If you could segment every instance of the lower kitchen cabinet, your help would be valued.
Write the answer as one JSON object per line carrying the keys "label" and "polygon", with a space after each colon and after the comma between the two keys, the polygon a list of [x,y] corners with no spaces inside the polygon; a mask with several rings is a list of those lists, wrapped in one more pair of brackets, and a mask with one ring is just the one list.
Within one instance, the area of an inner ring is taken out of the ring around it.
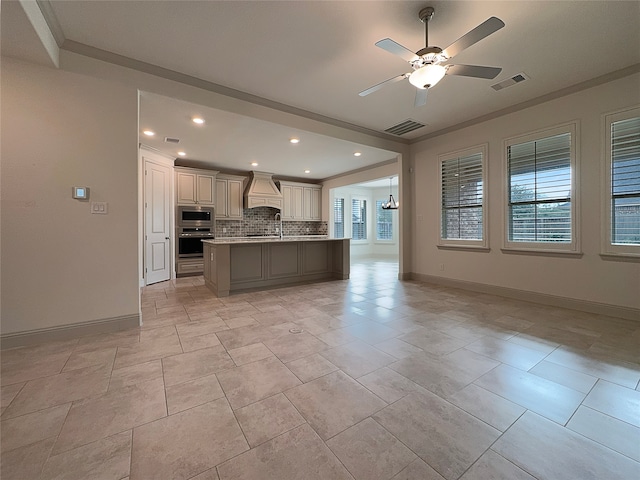
{"label": "lower kitchen cabinet", "polygon": [[197,260],[193,260],[187,261],[183,260],[179,260],[176,265],[176,276],[184,276],[191,275],[202,274],[204,270],[204,262],[203,258],[198,258]]}
{"label": "lower kitchen cabinet", "polygon": [[266,289],[278,286],[291,285],[336,279],[348,279],[350,270],[349,239],[295,240],[285,240],[272,241],[234,242],[222,243],[218,240],[204,241],[204,271],[205,285],[219,297],[229,296],[230,292]]}

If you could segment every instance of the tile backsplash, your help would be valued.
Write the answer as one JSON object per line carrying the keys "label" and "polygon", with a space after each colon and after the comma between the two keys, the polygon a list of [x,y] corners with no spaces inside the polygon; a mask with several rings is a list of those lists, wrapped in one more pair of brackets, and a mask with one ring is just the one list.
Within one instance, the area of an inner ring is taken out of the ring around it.
{"label": "tile backsplash", "polygon": [[[269,235],[277,235],[276,227],[279,227],[280,222],[275,220],[275,216],[280,210],[269,207],[257,207],[243,210],[243,220],[216,220],[216,238],[231,237],[240,237],[250,235],[264,234]],[[283,227],[284,235],[288,236],[295,235],[325,235],[329,232],[327,222],[309,221],[283,221]]]}

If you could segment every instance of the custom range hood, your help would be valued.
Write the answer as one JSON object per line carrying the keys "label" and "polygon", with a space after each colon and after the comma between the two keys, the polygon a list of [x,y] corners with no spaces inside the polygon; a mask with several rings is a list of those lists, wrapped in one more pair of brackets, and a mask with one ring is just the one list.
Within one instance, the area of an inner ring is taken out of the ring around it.
{"label": "custom range hood", "polygon": [[283,196],[273,181],[271,173],[259,172],[253,171],[248,185],[244,193],[244,208],[251,208],[264,206],[282,209],[283,205]]}

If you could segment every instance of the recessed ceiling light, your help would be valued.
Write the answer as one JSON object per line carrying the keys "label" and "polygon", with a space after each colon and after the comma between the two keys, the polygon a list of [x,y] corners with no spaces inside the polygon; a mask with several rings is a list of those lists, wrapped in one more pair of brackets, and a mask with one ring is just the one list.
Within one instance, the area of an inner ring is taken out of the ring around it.
{"label": "recessed ceiling light", "polygon": [[306,174],[309,174],[310,172],[310,170],[306,169],[308,170],[304,170],[305,175]]}
{"label": "recessed ceiling light", "polygon": [[155,134],[156,133],[150,130],[144,130],[143,133],[144,135],[149,136],[154,136]]}
{"label": "recessed ceiling light", "polygon": [[177,152],[179,156],[186,156],[186,152],[182,151],[178,151],[180,152]]}
{"label": "recessed ceiling light", "polygon": [[355,152],[353,155],[357,157],[358,157],[362,155],[361,152]]}
{"label": "recessed ceiling light", "polygon": [[257,167],[259,165],[258,162],[252,162],[251,165],[253,167]]}
{"label": "recessed ceiling light", "polygon": [[299,143],[301,141],[297,138],[291,138],[290,141],[290,143],[295,144]]}
{"label": "recessed ceiling light", "polygon": [[192,120],[195,123],[200,125],[205,123],[205,120],[203,118],[197,117],[193,117]]}

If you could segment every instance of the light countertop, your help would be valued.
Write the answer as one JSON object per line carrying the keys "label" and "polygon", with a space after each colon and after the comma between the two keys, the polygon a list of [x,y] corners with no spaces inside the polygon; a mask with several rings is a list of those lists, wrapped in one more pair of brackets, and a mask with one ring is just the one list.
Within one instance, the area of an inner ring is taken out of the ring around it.
{"label": "light countertop", "polygon": [[224,237],[213,239],[203,239],[204,243],[219,245],[220,244],[252,243],[292,242],[307,241],[346,240],[342,238],[337,239],[335,238],[331,238],[327,235],[307,235],[303,236],[286,236],[282,239],[278,236],[246,237]]}

